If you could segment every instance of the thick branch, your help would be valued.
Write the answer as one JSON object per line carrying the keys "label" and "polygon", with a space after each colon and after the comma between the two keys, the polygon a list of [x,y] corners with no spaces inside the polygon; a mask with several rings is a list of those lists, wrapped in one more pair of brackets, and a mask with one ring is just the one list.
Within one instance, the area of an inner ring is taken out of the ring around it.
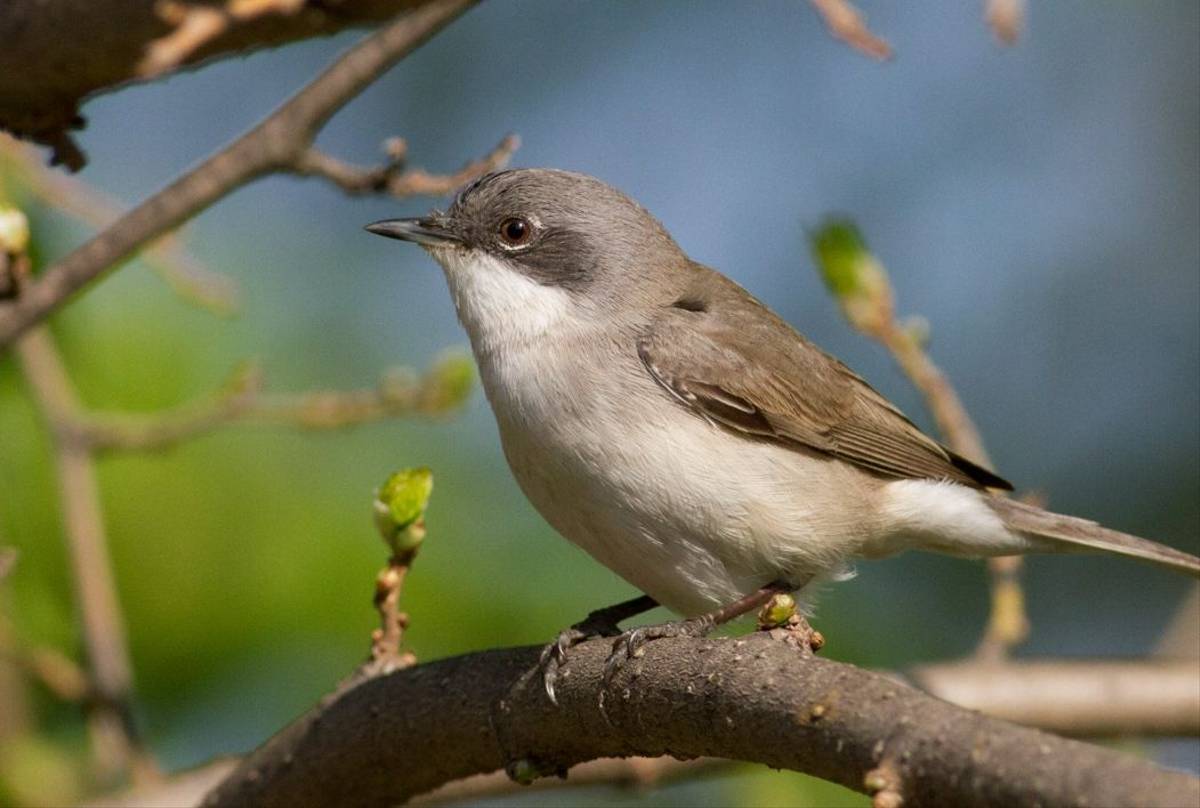
{"label": "thick branch", "polygon": [[[138,69],[148,55],[151,44],[174,32],[174,26],[156,12],[157,0],[6,0],[0,4],[0,128],[53,145],[64,136],[67,129],[79,127],[78,107],[88,96],[124,85],[139,78]],[[310,0],[298,14],[266,14],[225,27],[221,35],[183,56],[186,65],[317,36],[331,35],[349,27],[378,24],[399,13],[432,3],[427,0]]]}
{"label": "thick branch", "polygon": [[307,150],[318,130],[340,107],[390,67],[471,6],[476,0],[431,0],[362,41],[339,58],[333,65],[250,131],[123,216],[117,222],[49,268],[14,301],[0,304],[0,347],[5,345],[62,305],[69,296],[98,277],[152,239],[168,231],[252,179],[293,165]]}
{"label": "thick branch", "polygon": [[400,802],[452,780],[509,766],[551,773],[593,758],[621,755],[717,756],[807,772],[867,792],[880,778],[866,776],[886,762],[907,805],[1105,804],[1182,805],[1200,801],[1200,780],[1116,752],[1022,728],[947,704],[885,677],[844,664],[802,657],[788,646],[759,633],[743,640],[659,640],[619,675],[599,709],[606,642],[590,642],[573,648],[568,675],[558,681],[559,708],[549,703],[534,669],[541,648],[532,647],[484,652],[415,667],[359,683],[334,696],[256,751],[205,802],[211,806],[388,805]]}

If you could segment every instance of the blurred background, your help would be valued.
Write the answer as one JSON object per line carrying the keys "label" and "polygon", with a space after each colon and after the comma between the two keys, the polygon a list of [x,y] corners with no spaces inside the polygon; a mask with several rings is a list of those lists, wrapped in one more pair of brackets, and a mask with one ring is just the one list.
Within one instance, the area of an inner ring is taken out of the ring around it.
{"label": "blurred background", "polygon": [[[654,211],[692,257],[726,272],[930,428],[922,403],[884,353],[845,324],[814,270],[804,233],[832,211],[853,217],[891,273],[900,312],[929,318],[932,354],[957,386],[1002,473],[1021,489],[1044,492],[1051,507],[1200,552],[1200,4],[1183,1],[1032,3],[1026,34],[1013,49],[996,44],[976,3],[860,4],[897,58],[879,65],[833,39],[806,3],[569,3],[490,3],[469,13],[352,102],[324,131],[318,145],[347,160],[377,162],[384,137],[406,137],[413,165],[449,172],[514,131],[524,142],[513,163],[595,173]],[[171,769],[250,749],[313,703],[364,657],[373,625],[372,581],[386,554],[370,522],[370,491],[397,467],[429,464],[436,475],[427,542],[403,593],[412,650],[423,660],[503,645],[541,643],[594,608],[634,595],[628,586],[553,533],[524,499],[506,469],[489,409],[478,391],[455,418],[391,420],[334,433],[233,425],[161,455],[117,455],[101,463],[102,496],[138,684],[138,713],[153,750]],[[241,359],[258,358],[271,390],[369,387],[389,365],[427,366],[444,348],[466,345],[439,271],[421,251],[364,234],[366,221],[420,213],[445,200],[350,199],[322,181],[272,177],[237,192],[187,227],[189,252],[242,287],[241,316],[226,321],[182,303],[138,261],[110,277],[55,319],[55,330],[84,401],[96,408],[147,412],[215,389]],[[359,36],[354,34],[253,55],[92,100],[81,144],[92,159],[82,178],[131,205],[252,124]],[[816,617],[832,659],[893,668],[970,652],[987,617],[984,565],[920,555],[860,565],[857,578],[822,592]],[[0,542],[20,548],[19,565],[3,584],[2,608],[20,642],[77,653],[78,640],[47,437],[11,356],[0,356]],[[1186,580],[1125,560],[1034,557],[1025,574],[1033,634],[1022,655],[1144,655],[1187,592]],[[865,799],[801,776],[748,767],[735,777],[675,786],[643,797],[604,789],[570,792],[572,804],[860,805]],[[69,768],[86,744],[77,709],[32,693],[42,733],[0,759],[0,791],[21,802],[19,758]],[[56,211],[30,205],[38,253],[51,260],[80,242],[89,231]],[[1200,771],[1200,749],[1193,741],[1155,745],[1161,761]]]}

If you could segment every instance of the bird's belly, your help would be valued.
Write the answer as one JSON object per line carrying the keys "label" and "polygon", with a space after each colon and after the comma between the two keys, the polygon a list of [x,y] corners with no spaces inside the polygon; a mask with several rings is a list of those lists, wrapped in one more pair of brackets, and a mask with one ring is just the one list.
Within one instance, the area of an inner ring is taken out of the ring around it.
{"label": "bird's belly", "polygon": [[859,477],[844,478],[842,464],[763,442],[753,442],[709,424],[652,388],[635,392],[654,404],[633,409],[604,401],[581,401],[578,396],[540,393],[519,402],[493,400],[508,463],[526,496],[557,531],[644,592],[672,610],[689,615],[713,609],[775,579],[799,582],[839,567],[864,535],[845,492]]}

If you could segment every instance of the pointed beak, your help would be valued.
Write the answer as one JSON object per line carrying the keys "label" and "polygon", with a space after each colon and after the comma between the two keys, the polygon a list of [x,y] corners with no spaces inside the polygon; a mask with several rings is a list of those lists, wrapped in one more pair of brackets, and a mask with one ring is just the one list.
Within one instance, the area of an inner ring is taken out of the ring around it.
{"label": "pointed beak", "polygon": [[461,244],[462,239],[448,228],[446,220],[427,217],[418,218],[383,220],[364,226],[368,232],[391,238],[408,241],[424,246],[444,246]]}

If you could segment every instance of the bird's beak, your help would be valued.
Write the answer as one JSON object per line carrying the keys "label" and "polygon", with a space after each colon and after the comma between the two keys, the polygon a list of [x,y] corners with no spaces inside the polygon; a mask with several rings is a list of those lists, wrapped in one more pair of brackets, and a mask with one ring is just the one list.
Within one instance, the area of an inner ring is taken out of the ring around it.
{"label": "bird's beak", "polygon": [[445,246],[459,244],[463,241],[459,236],[448,229],[446,221],[439,218],[424,217],[418,218],[383,220],[364,226],[368,232],[391,238],[409,241],[424,246]]}

